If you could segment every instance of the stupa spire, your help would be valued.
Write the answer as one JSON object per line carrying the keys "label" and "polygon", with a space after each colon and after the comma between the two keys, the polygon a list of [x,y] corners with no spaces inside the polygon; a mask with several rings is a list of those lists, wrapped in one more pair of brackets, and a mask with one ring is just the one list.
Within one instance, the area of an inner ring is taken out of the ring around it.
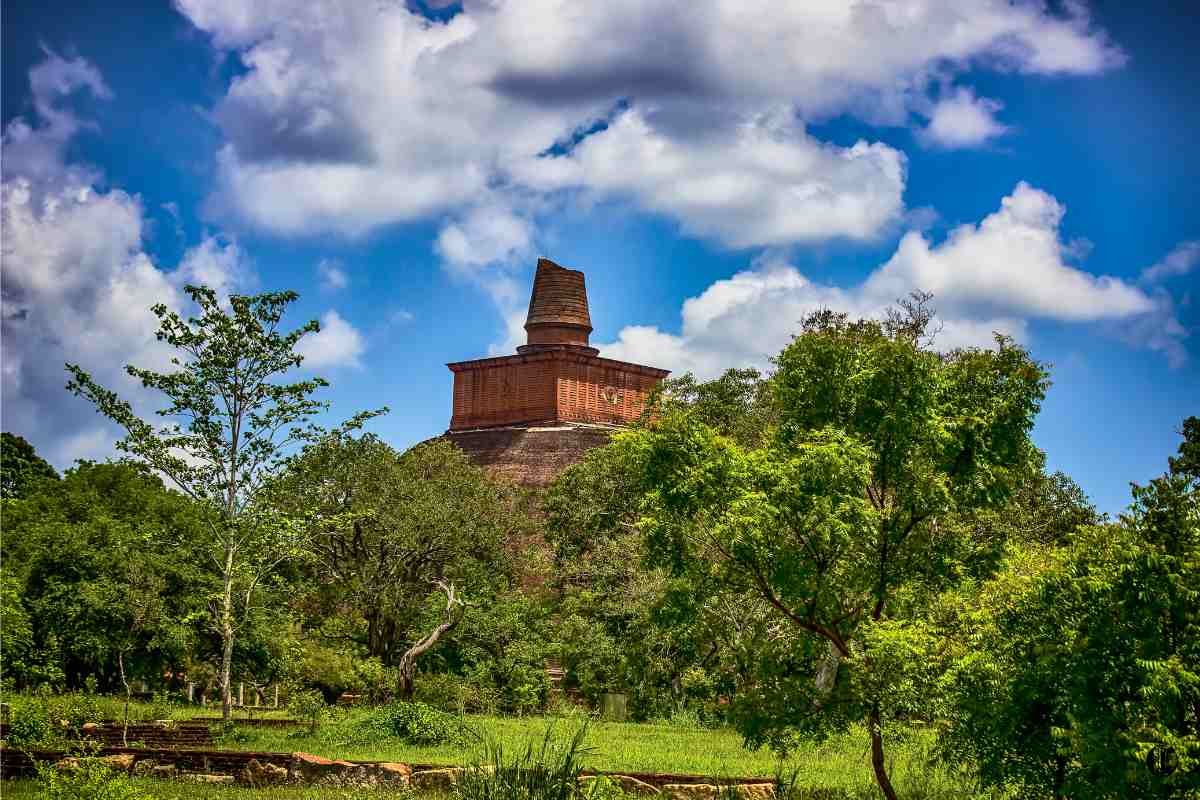
{"label": "stupa spire", "polygon": [[517,349],[522,353],[533,351],[548,346],[565,346],[597,352],[589,346],[589,336],[592,328],[583,272],[565,268],[546,258],[539,258],[533,284],[526,322],[527,344]]}

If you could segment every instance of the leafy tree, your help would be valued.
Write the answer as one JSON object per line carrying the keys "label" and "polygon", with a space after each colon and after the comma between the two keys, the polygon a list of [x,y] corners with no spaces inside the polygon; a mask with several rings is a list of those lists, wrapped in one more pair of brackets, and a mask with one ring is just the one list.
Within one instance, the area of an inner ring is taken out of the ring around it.
{"label": "leafy tree", "polygon": [[38,480],[47,479],[56,479],[58,475],[51,465],[37,455],[33,447],[24,438],[4,431],[0,436],[0,498],[6,499],[23,497]]}
{"label": "leafy tree", "polygon": [[951,755],[975,760],[986,783],[1015,786],[1029,797],[1192,798],[1200,788],[1200,545],[1200,477],[1189,457],[1200,441],[1200,427],[1192,417],[1184,425],[1185,439],[1167,474],[1133,490],[1133,504],[1117,523],[1082,527],[1065,548],[1054,550],[1028,545],[1013,551],[1002,574],[980,586],[969,586],[946,603],[949,640],[958,643],[948,677],[955,697],[944,746]]}
{"label": "leafy tree", "polygon": [[[921,679],[905,663],[929,641],[907,598],[912,588],[944,581],[963,557],[965,528],[941,524],[948,516],[1006,501],[1034,453],[1028,434],[1046,386],[1045,372],[1009,339],[998,336],[995,350],[966,349],[940,355],[929,347],[932,317],[925,296],[917,296],[883,322],[854,320],[825,310],[806,319],[801,332],[778,357],[772,387],[778,427],[762,446],[743,446],[683,409],[665,406],[659,420],[648,429],[622,435],[621,444],[641,467],[643,527],[657,564],[768,602],[798,636],[790,650],[771,662],[757,687],[747,687],[752,712],[738,720],[752,742],[779,741],[778,732],[862,720],[868,725],[875,779],[885,797],[896,798],[886,769],[883,728],[886,718],[910,711],[908,689]],[[807,683],[786,678],[799,672],[816,675]]]}
{"label": "leafy tree", "polygon": [[[746,670],[746,655],[756,649],[772,627],[761,612],[765,603],[728,593],[715,581],[698,582],[684,575],[669,576],[663,568],[645,564],[647,552],[637,524],[640,490],[636,466],[620,446],[594,449],[557,479],[545,496],[546,536],[553,554],[553,573],[559,619],[557,648],[570,683],[591,699],[608,690],[629,692],[636,717],[667,716],[683,705],[704,706],[707,713],[715,713],[717,696],[730,694]],[[741,442],[756,443],[771,430],[773,415],[769,385],[756,369],[730,370],[711,381],[698,381],[690,374],[665,383],[657,402],[688,409],[694,417]]]}
{"label": "leafy tree", "polygon": [[421,444],[401,455],[372,435],[356,437],[336,433],[308,447],[271,489],[275,503],[295,510],[306,519],[308,539],[320,582],[318,604],[344,621],[330,620],[323,633],[349,638],[388,667],[398,667],[398,693],[411,698],[417,660],[462,621],[468,603],[484,602],[510,578],[504,542],[515,540],[527,525],[514,489],[494,483],[454,445],[442,440]]}
{"label": "leafy tree", "polygon": [[[3,553],[5,568],[5,659],[18,683],[38,686],[56,672],[72,688],[93,677],[105,688],[115,688],[127,669],[136,677],[152,678],[181,665],[193,643],[192,619],[202,612],[211,584],[193,562],[202,526],[189,499],[165,489],[160,480],[136,465],[79,463],[59,481],[44,482],[23,499],[6,501]],[[21,658],[21,637],[9,639],[8,621],[10,609],[14,619],[26,618],[31,652]]]}
{"label": "leafy tree", "polygon": [[[297,554],[299,543],[287,519],[258,502],[265,481],[280,468],[292,445],[314,439],[321,431],[311,418],[328,407],[311,396],[328,383],[319,377],[287,383],[274,381],[302,364],[303,357],[295,349],[302,336],[320,330],[315,320],[285,334],[279,330],[285,310],[298,296],[293,291],[229,297],[225,306],[210,288],[189,286],[184,290],[199,308],[199,316],[185,318],[161,304],[152,308],[159,320],[158,339],[175,348],[174,372],[161,372],[129,365],[125,370],[145,386],[163,393],[168,405],[157,413],[171,422],[158,428],[137,416],[128,402],[98,384],[79,365],[67,364],[72,377],[67,389],[93,402],[100,413],[124,427],[126,434],[116,447],[165,476],[202,507],[210,536],[209,560],[222,583],[220,594],[213,606],[213,624],[222,641],[220,681],[223,717],[229,719],[231,707],[231,674],[236,634],[253,606],[257,591],[281,562]],[[355,416],[347,425],[355,427],[372,414]]]}

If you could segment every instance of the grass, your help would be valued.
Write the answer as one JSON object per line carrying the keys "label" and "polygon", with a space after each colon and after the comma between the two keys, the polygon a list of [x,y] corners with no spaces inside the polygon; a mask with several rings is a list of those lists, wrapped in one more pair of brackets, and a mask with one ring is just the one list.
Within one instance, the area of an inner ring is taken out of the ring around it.
{"label": "grass", "polygon": [[[591,722],[586,732],[587,768],[599,771],[692,774],[719,777],[794,777],[797,787],[841,789],[856,793],[873,787],[868,740],[865,730],[856,728],[821,743],[812,742],[798,748],[782,763],[769,749],[751,750],[744,748],[740,735],[729,729],[711,729],[664,724]],[[364,743],[354,741],[353,724],[362,712],[355,709],[324,725],[315,735],[300,729],[239,728],[234,736],[221,741],[224,748],[276,751],[305,751],[333,759],[402,761],[407,763],[460,765],[486,760],[478,741],[492,742],[513,753],[538,746],[551,725],[564,738],[575,732],[580,721],[545,717],[466,716],[465,723],[475,735],[470,742],[455,745],[417,746],[387,736]],[[912,796],[958,798],[981,797],[968,779],[953,770],[932,763],[933,734],[925,730],[903,729],[887,744],[891,774],[898,787],[910,787]]]}
{"label": "grass", "polygon": [[[739,735],[730,729],[710,729],[677,724],[590,722],[584,743],[587,768],[600,771],[676,773],[726,777],[794,777],[797,788],[842,790],[852,797],[874,797],[867,733],[858,727],[824,742],[802,744],[782,763],[768,750],[746,750]],[[560,737],[569,737],[583,722],[578,718],[467,716],[464,721],[473,734],[466,743],[431,746],[410,745],[393,736],[355,737],[355,724],[369,713],[365,709],[332,710],[332,718],[313,734],[305,728],[237,727],[234,734],[218,739],[220,748],[284,752],[303,751],[331,758],[397,761],[418,764],[462,765],[481,762],[487,757],[479,742],[493,743],[514,754],[539,745],[550,726]],[[896,728],[888,743],[889,771],[903,798],[998,798],[978,791],[969,777],[932,760],[933,736],[927,730]],[[281,789],[255,794],[248,790],[195,784],[153,783],[152,797],[334,798],[361,796],[328,791]],[[175,706],[170,709],[172,718],[184,719],[203,714],[196,706]],[[163,708],[135,707],[134,718],[154,718]],[[24,797],[25,787],[5,782],[4,797]],[[284,709],[270,716],[286,716]]]}

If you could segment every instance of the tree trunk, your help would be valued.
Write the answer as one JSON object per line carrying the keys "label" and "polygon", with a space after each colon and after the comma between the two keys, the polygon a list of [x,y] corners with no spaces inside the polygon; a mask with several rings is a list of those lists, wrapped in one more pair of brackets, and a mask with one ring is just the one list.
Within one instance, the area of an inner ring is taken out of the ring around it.
{"label": "tree trunk", "polygon": [[398,698],[404,701],[410,701],[414,695],[415,685],[415,661],[404,658],[399,665],[398,678]]}
{"label": "tree trunk", "polygon": [[868,719],[868,725],[870,730],[871,742],[872,765],[878,787],[887,800],[897,800],[897,795],[887,774],[881,726],[881,717],[878,704],[872,706]]}
{"label": "tree trunk", "polygon": [[233,617],[233,547],[227,544],[223,580],[223,592],[220,625],[220,630],[222,641],[222,657],[219,681],[222,704],[222,719],[226,722],[230,721],[232,710],[231,687],[231,673],[234,638]]}
{"label": "tree trunk", "polygon": [[125,698],[123,720],[122,747],[128,747],[128,742],[127,738],[129,717],[129,711],[131,699],[131,688],[127,680],[123,662],[123,651],[118,650],[118,658],[119,674],[125,689]]}
{"label": "tree trunk", "polygon": [[[461,621],[463,612],[462,601],[457,598],[453,582],[439,581],[435,583],[447,595],[447,602],[444,621],[411,647],[401,656],[398,667],[398,693],[401,699],[407,700],[412,698],[414,692],[415,660],[435,644],[443,634],[452,629]],[[454,615],[457,607],[459,614]]]}

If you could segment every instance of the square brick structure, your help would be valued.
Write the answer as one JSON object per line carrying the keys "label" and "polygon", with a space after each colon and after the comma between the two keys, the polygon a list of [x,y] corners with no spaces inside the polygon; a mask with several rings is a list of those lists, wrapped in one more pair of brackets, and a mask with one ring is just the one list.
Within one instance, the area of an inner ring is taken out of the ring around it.
{"label": "square brick structure", "polygon": [[592,328],[583,273],[542,258],[538,261],[525,328],[528,340],[514,355],[448,363],[454,377],[452,418],[446,436],[460,446],[473,460],[494,474],[525,485],[544,486],[565,468],[581,459],[588,449],[605,444],[612,431],[641,417],[651,392],[670,373],[666,370],[601,357],[588,341]]}

